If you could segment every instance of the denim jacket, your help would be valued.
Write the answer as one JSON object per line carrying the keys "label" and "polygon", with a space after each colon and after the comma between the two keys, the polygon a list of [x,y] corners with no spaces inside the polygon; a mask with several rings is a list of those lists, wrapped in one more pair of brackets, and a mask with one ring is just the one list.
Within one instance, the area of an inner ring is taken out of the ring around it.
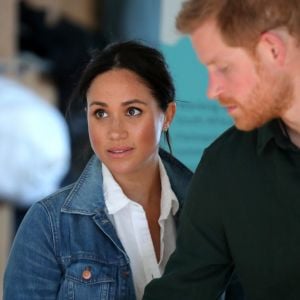
{"label": "denim jacket", "polygon": [[[43,200],[33,205],[25,217],[13,244],[6,269],[4,281],[4,300],[24,299],[33,300],[61,299],[68,300],[87,300],[106,299],[131,300],[135,299],[133,283],[130,267],[129,260],[112,224],[106,214],[102,186],[102,177],[101,164],[97,157],[93,156],[76,183],[62,189]],[[187,191],[192,174],[184,165],[164,151],[160,151],[160,155],[166,169],[172,188],[178,199],[181,207]]]}

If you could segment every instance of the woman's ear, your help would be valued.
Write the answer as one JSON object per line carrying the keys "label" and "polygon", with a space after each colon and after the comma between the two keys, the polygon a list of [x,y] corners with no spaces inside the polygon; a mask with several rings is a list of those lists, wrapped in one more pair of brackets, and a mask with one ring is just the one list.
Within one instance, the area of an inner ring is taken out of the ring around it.
{"label": "woman's ear", "polygon": [[165,114],[165,118],[163,128],[164,131],[167,131],[170,125],[171,124],[176,112],[176,103],[174,102],[170,102],[164,114]]}

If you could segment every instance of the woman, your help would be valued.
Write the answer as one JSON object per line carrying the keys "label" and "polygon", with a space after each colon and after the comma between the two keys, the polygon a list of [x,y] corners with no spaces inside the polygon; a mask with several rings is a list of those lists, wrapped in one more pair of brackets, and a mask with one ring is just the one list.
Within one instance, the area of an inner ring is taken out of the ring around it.
{"label": "woman", "polygon": [[64,188],[33,206],[25,218],[18,232],[11,250],[4,281],[4,300],[27,299],[141,299],[145,285],[153,278],[160,276],[170,255],[175,248],[176,223],[191,176],[191,172],[171,155],[159,149],[160,135],[165,132],[167,142],[170,147],[168,130],[175,114],[174,87],[162,56],[157,50],[135,42],[127,42],[111,45],[93,57],[84,71],[78,87],[78,94],[86,103],[86,107],[89,135],[92,148],[95,154],[88,163],[82,174],[75,184]]}

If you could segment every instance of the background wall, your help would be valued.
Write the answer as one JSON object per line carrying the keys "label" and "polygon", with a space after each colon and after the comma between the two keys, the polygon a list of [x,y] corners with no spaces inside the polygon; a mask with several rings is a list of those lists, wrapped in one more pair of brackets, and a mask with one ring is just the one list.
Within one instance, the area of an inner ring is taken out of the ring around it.
{"label": "background wall", "polygon": [[160,48],[165,56],[174,79],[177,92],[177,112],[175,120],[171,128],[171,135],[173,139],[174,153],[181,160],[189,167],[194,170],[198,163],[205,148],[221,133],[232,124],[231,120],[223,109],[214,100],[208,100],[206,96],[207,78],[207,74],[204,66],[200,64],[194,52],[189,38],[178,33],[175,28],[175,19],[183,0],[162,0],[160,14]]}

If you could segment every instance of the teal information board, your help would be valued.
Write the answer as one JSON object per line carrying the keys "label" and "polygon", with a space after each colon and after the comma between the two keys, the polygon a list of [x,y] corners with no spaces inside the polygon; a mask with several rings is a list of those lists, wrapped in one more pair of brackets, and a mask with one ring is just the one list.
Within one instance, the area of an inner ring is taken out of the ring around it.
{"label": "teal information board", "polygon": [[170,71],[173,77],[176,88],[177,111],[175,119],[170,129],[170,133],[172,141],[173,154],[191,169],[195,169],[201,157],[204,150],[215,138],[232,125],[232,121],[228,116],[225,110],[218,105],[217,101],[209,100],[206,95],[206,91],[208,80],[206,69],[199,62],[194,52],[189,38],[182,36],[175,45],[161,45],[160,49],[163,53],[169,66]]}

